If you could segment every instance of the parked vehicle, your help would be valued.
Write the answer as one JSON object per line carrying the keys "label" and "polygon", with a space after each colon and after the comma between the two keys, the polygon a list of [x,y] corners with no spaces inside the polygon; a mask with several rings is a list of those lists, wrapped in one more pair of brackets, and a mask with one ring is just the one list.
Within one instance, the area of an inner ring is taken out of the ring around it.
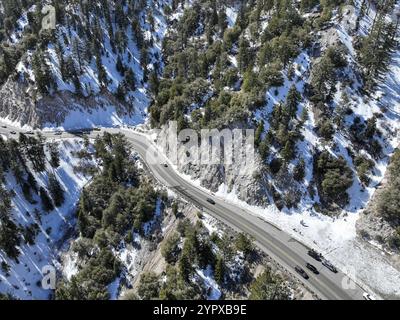
{"label": "parked vehicle", "polygon": [[15,131],[11,131],[10,134],[15,135],[17,133]]}
{"label": "parked vehicle", "polygon": [[326,267],[331,271],[335,273],[337,273],[338,272],[336,268],[327,260],[324,259],[322,262],[322,264]]}
{"label": "parked vehicle", "polygon": [[312,257],[313,258],[318,261],[322,261],[323,257],[321,254],[312,249],[308,251],[308,255]]}
{"label": "parked vehicle", "polygon": [[306,273],[304,269],[303,270],[300,266],[296,266],[295,269],[296,272],[300,274],[303,278],[307,280],[308,278],[309,280],[309,277],[307,273]]}
{"label": "parked vehicle", "polygon": [[319,272],[317,268],[311,264],[309,262],[308,264],[307,262],[306,267],[310,270],[315,274],[319,274]]}
{"label": "parked vehicle", "polygon": [[208,202],[213,205],[215,205],[216,204],[214,200],[210,198],[207,198],[207,202]]}

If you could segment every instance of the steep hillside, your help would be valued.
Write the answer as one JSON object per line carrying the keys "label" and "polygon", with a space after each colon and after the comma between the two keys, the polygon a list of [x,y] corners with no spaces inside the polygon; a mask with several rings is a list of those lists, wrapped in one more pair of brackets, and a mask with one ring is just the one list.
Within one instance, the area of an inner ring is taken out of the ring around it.
{"label": "steep hillside", "polygon": [[230,192],[234,187],[239,197],[249,203],[259,205],[275,204],[279,209],[293,209],[313,206],[315,210],[330,215],[344,210],[355,212],[364,206],[383,174],[387,155],[393,151],[398,105],[391,93],[396,90],[396,78],[386,76],[393,58],[397,55],[397,19],[394,0],[378,6],[373,2],[289,1],[275,4],[269,1],[200,1],[182,2],[134,1],[86,3],[53,1],[56,17],[55,29],[43,29],[41,9],[47,3],[42,1],[15,2],[3,1],[1,11],[4,16],[0,65],[0,116],[8,121],[37,126],[89,127],[94,125],[137,124],[145,121],[147,107],[150,106],[150,122],[153,127],[162,127],[170,120],[178,120],[178,128],[208,128],[243,127],[256,129],[257,161],[253,172],[242,176],[218,166],[205,170],[191,166],[181,169],[216,192],[223,183]]}
{"label": "steep hillside", "polygon": [[[400,58],[398,38],[400,3],[394,0],[287,0],[283,1],[261,0],[156,0],[90,1],[0,0],[0,121],[19,126],[47,128],[63,127],[67,129],[99,126],[142,125],[156,143],[165,138],[165,130],[155,138],[156,129],[166,129],[170,121],[176,121],[179,129],[255,129],[256,161],[239,172],[234,165],[201,165],[185,162],[186,154],[180,154],[177,168],[185,178],[275,223],[298,240],[320,251],[353,279],[385,297],[399,297],[400,273],[398,265],[393,265],[399,251],[399,220],[396,173],[400,104]],[[189,283],[194,290],[184,293],[192,298],[207,297],[203,289],[206,272],[221,267],[225,253],[218,245],[219,240],[199,226],[191,225],[168,241],[162,239],[162,209],[172,210],[172,203],[137,167],[121,137],[106,136],[94,143],[94,150],[83,150],[77,157],[96,164],[96,171],[71,172],[72,158],[65,161],[69,178],[50,166],[51,154],[44,162],[40,139],[2,143],[10,156],[3,159],[3,228],[7,228],[1,252],[4,261],[3,276],[15,269],[0,285],[21,297],[32,296],[21,266],[7,267],[23,248],[21,240],[29,237],[36,227],[27,228],[26,216],[48,200],[27,204],[41,193],[32,181],[49,188],[51,172],[65,185],[72,179],[75,193],[65,198],[69,206],[81,198],[77,218],[79,235],[65,254],[63,265],[64,279],[55,297],[115,298],[137,281],[139,272],[127,257],[141,255],[134,245],[143,244],[146,250],[164,241],[175,254],[159,283],[164,288],[159,292],[147,284],[158,280],[153,273],[144,275],[144,292],[128,291],[130,298],[163,297]],[[214,248],[213,255],[200,252],[191,266],[185,260],[194,247],[204,245]],[[153,218],[158,221],[147,241],[145,228]],[[48,4],[55,10],[55,24],[45,18],[53,11],[41,12]],[[61,156],[79,146],[71,141],[71,146],[62,145]],[[374,195],[386,174],[389,181],[382,191]],[[81,189],[93,173],[94,181],[79,195]],[[178,271],[186,276],[173,286]],[[55,251],[46,247],[44,255],[51,257]],[[43,230],[59,222],[44,222]],[[17,185],[17,198],[9,195]],[[66,216],[55,209],[50,215]],[[24,158],[15,153],[15,149],[23,150]],[[12,203],[17,213],[11,219]],[[23,205],[16,201],[24,194]],[[393,164],[387,172],[390,157]],[[228,295],[233,293],[221,285]]]}
{"label": "steep hillside", "polygon": [[[251,240],[242,234],[238,234],[229,228],[198,209],[181,201],[173,195],[174,203],[171,214],[165,216],[163,231],[164,237],[158,246],[158,250],[148,253],[149,257],[141,268],[142,272],[132,282],[133,287],[122,294],[122,299],[150,298],[173,299],[204,298],[209,300],[220,299],[253,299],[260,300],[315,299],[316,297],[302,286],[290,274],[278,267],[274,261],[257,250],[253,245]],[[190,272],[189,279],[183,279],[179,276],[184,269],[186,256],[191,251],[190,259],[195,261]],[[212,263],[207,266],[207,260]]]}
{"label": "steep hillside", "polygon": [[[67,127],[90,127],[94,125],[111,125],[123,122],[135,124],[143,120],[148,102],[148,82],[162,69],[160,45],[166,26],[163,9],[169,2],[157,1],[101,1],[97,2],[67,1],[2,1],[0,9],[0,94],[2,98],[0,104],[0,116],[12,122],[37,127],[60,125]],[[52,13],[43,14],[41,10],[51,3],[55,12],[55,27],[46,24],[47,19]]]}
{"label": "steep hillside", "polygon": [[264,218],[277,223],[289,233],[323,252],[346,272],[385,295],[398,295],[399,291],[391,286],[400,282],[400,273],[391,264],[390,259],[373,250],[357,239],[356,222],[382,180],[390,157],[398,145],[399,112],[400,106],[398,98],[400,73],[398,45],[399,3],[395,1],[376,2],[372,1],[316,1],[282,2],[256,1],[244,2],[224,1],[216,2],[198,1],[185,7],[183,15],[165,35],[165,67],[150,112],[152,126],[165,128],[169,120],[176,120],[179,128],[254,128],[256,132],[257,157],[253,168],[244,174],[238,174],[234,167],[219,165],[197,165],[185,163],[183,154],[177,168],[189,179],[225,198],[250,209]]}
{"label": "steep hillside", "polygon": [[79,198],[81,189],[90,180],[90,175],[76,169],[85,167],[89,168],[94,164],[90,161],[80,160],[76,155],[85,147],[82,141],[71,139],[59,143],[49,142],[42,145],[43,141],[30,137],[21,138],[17,141],[12,139],[6,140],[1,136],[0,141],[1,156],[0,165],[1,178],[0,191],[0,260],[1,265],[0,274],[0,293],[7,294],[23,299],[48,299],[49,291],[42,289],[43,273],[47,272],[43,267],[57,265],[58,252],[63,246],[66,240],[73,235],[75,222],[75,206]]}
{"label": "steep hillside", "polygon": [[[167,299],[207,299],[246,298],[252,296],[257,299],[306,299],[315,297],[296,280],[268,257],[256,250],[251,239],[242,234],[236,233],[181,200],[173,193],[169,194],[148,176],[136,154],[121,135],[106,134],[94,140],[82,139],[63,139],[59,142],[45,142],[39,137],[21,135],[18,140],[0,138],[2,181],[0,191],[0,298],[23,299],[60,299],[77,300],[158,298]],[[148,272],[146,265],[152,263],[153,257],[158,257],[159,263]]]}
{"label": "steep hillside", "polygon": [[[395,82],[384,81],[396,48],[396,21],[389,20],[395,3],[389,2],[377,9],[372,2],[355,2],[355,6],[330,1],[300,2],[278,2],[253,1],[248,3],[198,1],[186,7],[182,16],[168,32],[164,40],[164,57],[166,66],[157,88],[155,101],[150,108],[152,126],[164,126],[170,120],[178,120],[178,128],[200,128],[251,127],[257,130],[255,142],[259,152],[258,163],[253,176],[240,177],[230,174],[230,169],[218,166],[205,170],[186,166],[181,169],[200,181],[203,185],[216,191],[224,183],[230,192],[234,186],[239,196],[251,204],[266,204],[273,202],[280,209],[303,208],[313,206],[316,211],[332,214],[345,210],[355,212],[364,206],[377,182],[382,178],[382,168],[397,142],[395,135],[398,126],[396,111],[399,106],[390,94],[390,90],[396,90]],[[381,41],[386,43],[375,55],[380,55],[379,63],[372,59],[368,52],[371,46],[380,46]]]}
{"label": "steep hillside", "polygon": [[[399,186],[400,152],[397,148],[396,151],[391,159],[386,176],[376,193],[374,195],[360,219],[357,223],[360,236],[367,240],[372,244],[376,246],[381,247],[388,251],[400,251],[400,231],[399,196]],[[399,262],[398,255],[394,255],[393,260],[398,264]]]}

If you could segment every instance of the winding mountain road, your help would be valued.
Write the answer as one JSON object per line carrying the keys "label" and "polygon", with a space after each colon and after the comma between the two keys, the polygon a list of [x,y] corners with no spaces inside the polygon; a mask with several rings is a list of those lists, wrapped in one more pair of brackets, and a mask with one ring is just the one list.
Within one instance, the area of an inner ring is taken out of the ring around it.
{"label": "winding mountain road", "polygon": [[[124,134],[133,147],[141,156],[150,171],[158,181],[167,187],[172,189],[187,200],[236,230],[251,235],[255,240],[257,246],[290,272],[308,288],[322,299],[333,300],[358,300],[363,299],[364,290],[341,272],[333,273],[319,262],[310,257],[307,253],[309,248],[294,239],[286,232],[254,215],[250,212],[215,196],[185,179],[170,165],[164,166],[168,161],[163,155],[159,153],[153,143],[144,135],[131,129],[117,128],[105,128],[100,131]],[[65,132],[58,136],[54,132],[42,131],[42,135],[48,139],[55,139],[77,137],[75,133]],[[0,127],[0,134],[12,136],[18,137],[17,133],[27,131],[6,125]],[[308,280],[301,277],[294,269],[297,265],[303,268],[309,276]],[[320,274],[316,275],[305,267],[307,262],[313,264],[318,270]],[[88,137],[93,137],[102,132],[91,131]],[[208,202],[211,197],[216,204]]]}

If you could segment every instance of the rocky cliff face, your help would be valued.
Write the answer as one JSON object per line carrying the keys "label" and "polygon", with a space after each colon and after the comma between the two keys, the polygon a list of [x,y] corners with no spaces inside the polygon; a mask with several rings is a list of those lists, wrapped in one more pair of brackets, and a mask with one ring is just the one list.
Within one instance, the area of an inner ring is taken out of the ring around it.
{"label": "rocky cliff face", "polygon": [[239,199],[251,205],[262,206],[269,204],[268,190],[265,186],[258,173],[251,172],[247,173],[237,173],[236,169],[222,165],[205,165],[201,166],[186,165],[179,167],[180,171],[189,176],[194,180],[198,180],[202,186],[214,192],[220,191],[230,193],[236,194]]}
{"label": "rocky cliff face", "polygon": [[[398,187],[399,151],[397,150],[392,157],[384,178],[378,186],[376,191],[367,206],[364,210],[356,224],[358,237],[359,236],[373,245],[383,249],[396,263],[400,267],[400,258],[398,254],[400,251],[400,220],[395,213],[398,207]],[[397,252],[397,256],[392,254]]]}
{"label": "rocky cliff face", "polygon": [[[115,115],[121,117],[134,115],[136,111],[132,106],[122,103],[113,95],[108,90],[95,95],[87,97],[78,96],[68,91],[61,91],[48,96],[37,96],[30,86],[20,81],[9,79],[0,89],[0,117],[16,123],[22,126],[26,125],[35,128],[43,128],[44,125],[51,126],[64,126],[67,116],[74,112],[84,117],[88,117],[95,112],[104,112],[104,119],[101,121],[107,121],[108,113],[108,108],[112,107],[115,111]],[[95,119],[92,125],[96,125]]]}
{"label": "rocky cliff face", "polygon": [[[156,132],[156,140],[157,145],[164,154],[168,156],[172,163],[176,165],[178,170],[192,179],[198,181],[200,185],[213,192],[233,193],[241,200],[253,205],[264,206],[270,203],[268,193],[270,191],[268,187],[266,189],[267,174],[263,165],[260,157],[255,150],[248,150],[254,157],[246,156],[246,149],[244,144],[241,148],[240,160],[236,162],[233,156],[233,163],[228,163],[224,158],[224,140],[218,136],[218,140],[220,144],[220,152],[216,162],[211,164],[205,163],[202,159],[206,152],[201,149],[202,144],[201,134],[196,134],[192,131],[196,138],[192,137],[188,141],[178,142],[173,123],[168,124],[170,125],[165,125],[160,131]],[[175,146],[171,146],[171,141],[177,141],[177,157],[172,156]],[[246,138],[245,132],[243,132],[244,143]],[[208,150],[211,155],[211,146]],[[192,154],[194,159],[189,160]],[[196,139],[198,143],[196,148]]]}
{"label": "rocky cliff face", "polygon": [[37,112],[33,95],[28,86],[19,81],[16,81],[10,78],[0,89],[0,118],[6,118],[14,122],[19,122],[22,126],[25,125],[38,126],[40,123],[40,117]]}

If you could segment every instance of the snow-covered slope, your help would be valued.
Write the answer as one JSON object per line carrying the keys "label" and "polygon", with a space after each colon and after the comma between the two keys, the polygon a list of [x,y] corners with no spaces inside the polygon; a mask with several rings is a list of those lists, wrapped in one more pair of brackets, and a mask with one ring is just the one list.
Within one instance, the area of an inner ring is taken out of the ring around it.
{"label": "snow-covered slope", "polygon": [[34,198],[35,204],[28,202],[24,196],[20,186],[11,172],[6,175],[5,189],[16,193],[12,200],[12,206],[11,219],[23,228],[37,223],[38,231],[33,245],[26,244],[23,239],[19,248],[20,254],[17,259],[9,258],[4,252],[0,252],[0,258],[3,266],[7,265],[8,271],[4,268],[0,269],[0,293],[9,294],[20,299],[47,299],[51,291],[42,289],[43,274],[48,273],[45,267],[57,265],[59,251],[73,234],[76,222],[75,209],[82,187],[90,181],[90,177],[77,172],[76,167],[83,163],[75,154],[85,148],[81,139],[66,139],[59,145],[60,157],[60,166],[55,170],[47,163],[47,171],[43,173],[33,173],[39,187],[48,188],[48,172],[53,172],[59,180],[65,192],[65,201],[62,206],[49,212],[43,212],[41,199],[36,194]]}
{"label": "snow-covered slope", "polygon": [[[385,297],[399,297],[400,273],[388,255],[377,250],[357,237],[356,222],[384,177],[389,159],[399,144],[400,102],[398,98],[400,78],[399,60],[400,56],[398,47],[394,50],[389,68],[372,92],[368,93],[362,90],[363,84],[357,46],[361,38],[370,34],[374,24],[379,18],[373,1],[355,1],[353,6],[336,7],[326,26],[312,33],[313,47],[301,51],[291,63],[290,67],[293,74],[289,74],[289,67],[282,69],[283,82],[281,86],[269,88],[266,93],[265,105],[253,112],[246,125],[263,122],[264,134],[280,135],[278,131],[271,131],[271,122],[278,106],[285,104],[290,88],[294,86],[301,95],[301,101],[298,105],[296,120],[302,119],[303,110],[307,110],[307,116],[300,131],[302,136],[295,144],[295,156],[275,174],[267,167],[275,158],[282,159],[278,143],[272,143],[266,160],[267,168],[257,163],[254,169],[258,174],[256,180],[249,176],[239,177],[226,168],[222,170],[220,166],[202,168],[191,165],[177,166],[187,178],[227,199],[232,201],[277,224],[298,239],[317,249],[353,278]],[[353,178],[342,195],[342,199],[348,196],[348,202],[332,209],[324,200],[316,166],[321,154],[327,154],[333,159],[342,159]],[[313,101],[309,93],[314,74],[325,54],[332,47],[342,51],[347,65],[335,74],[333,99],[323,109]],[[327,118],[333,123],[333,135],[328,139],[321,134],[321,121]],[[301,159],[305,160],[304,179],[297,181],[292,176]],[[229,50],[227,68],[237,67],[238,49]],[[251,49],[257,52],[262,44],[252,37],[251,31],[246,30],[245,36],[249,41]],[[370,125],[375,128],[371,138],[361,141],[357,140]],[[270,17],[268,13],[261,17],[260,35],[268,26]],[[320,13],[307,13],[302,17],[310,22],[320,17]],[[260,195],[270,204],[263,208],[247,205],[258,204]],[[236,15],[238,8],[232,6],[227,10],[230,14],[229,22]],[[193,44],[205,40],[204,34],[194,36]],[[359,162],[361,158],[370,167],[363,172]],[[239,90],[234,86],[223,89],[231,93]],[[208,104],[198,106],[203,116]],[[367,4],[368,10],[361,15],[362,3]],[[385,20],[395,22],[397,18],[389,14]],[[213,77],[206,80],[215,85]],[[377,144],[379,151],[373,150]]]}
{"label": "snow-covered slope", "polygon": [[[118,7],[118,1],[100,2],[89,9],[70,1],[65,2],[64,17],[59,21],[50,41],[40,40],[20,55],[13,71],[0,86],[0,116],[10,123],[35,126],[72,128],[147,123],[162,127],[168,120],[179,120],[182,125],[199,129],[204,126],[221,126],[262,128],[260,137],[265,153],[260,148],[253,169],[256,174],[241,176],[219,167],[178,166],[179,170],[189,179],[227,199],[246,207],[266,219],[273,221],[295,237],[317,249],[344,271],[385,297],[399,297],[400,273],[386,256],[357,238],[356,222],[384,177],[389,159],[399,144],[400,110],[400,52],[396,46],[388,70],[377,79],[377,86],[367,91],[360,56],[360,44],[373,30],[379,18],[375,1],[354,1],[350,4],[328,6],[328,15],[322,5],[304,9],[301,1],[294,1],[290,10],[279,3],[272,5],[256,1],[258,6],[250,7],[240,1],[219,1],[215,7],[207,6],[201,1],[172,2],[149,0],[140,2],[126,0],[124,8]],[[24,30],[29,24],[29,16],[37,10],[33,4],[21,12],[12,31],[4,41],[11,49],[26,41]],[[45,87],[48,93],[42,93],[34,59],[38,55],[51,76]],[[329,74],[320,90],[328,88],[331,99],[322,99],[312,90],[316,80],[323,78],[324,72]],[[295,113],[288,119],[285,108],[294,89],[299,95]],[[245,54],[251,55],[251,68],[242,68]],[[388,12],[383,20],[395,22],[398,17]],[[9,190],[16,184],[8,174],[6,178]],[[129,254],[122,250],[122,261]],[[398,0],[392,11],[398,12]],[[289,51],[293,56],[283,61]],[[280,25],[282,16],[289,19]],[[27,218],[20,212],[18,220]],[[294,176],[302,170],[299,179]],[[289,23],[291,28],[282,32]],[[121,20],[121,12],[127,16]]]}
{"label": "snow-covered slope", "polygon": [[[137,124],[144,121],[149,101],[147,80],[153,72],[159,72],[162,67],[161,52],[161,45],[167,24],[163,11],[168,2],[151,0],[146,2],[126,1],[123,6],[118,2],[110,1],[82,6],[74,1],[68,1],[56,7],[56,30],[41,30],[38,35],[31,35],[23,30],[34,27],[27,20],[27,13],[35,14],[47,1],[40,1],[25,11],[17,22],[14,31],[8,37],[8,47],[22,50],[18,46],[20,41],[28,41],[27,36],[33,44],[27,49],[23,48],[15,68],[5,82],[0,85],[0,94],[3,98],[0,104],[0,117],[24,125],[47,127],[61,126],[66,128],[89,127],[97,125],[113,125],[122,123]],[[42,69],[46,76],[42,76],[37,69]]]}

